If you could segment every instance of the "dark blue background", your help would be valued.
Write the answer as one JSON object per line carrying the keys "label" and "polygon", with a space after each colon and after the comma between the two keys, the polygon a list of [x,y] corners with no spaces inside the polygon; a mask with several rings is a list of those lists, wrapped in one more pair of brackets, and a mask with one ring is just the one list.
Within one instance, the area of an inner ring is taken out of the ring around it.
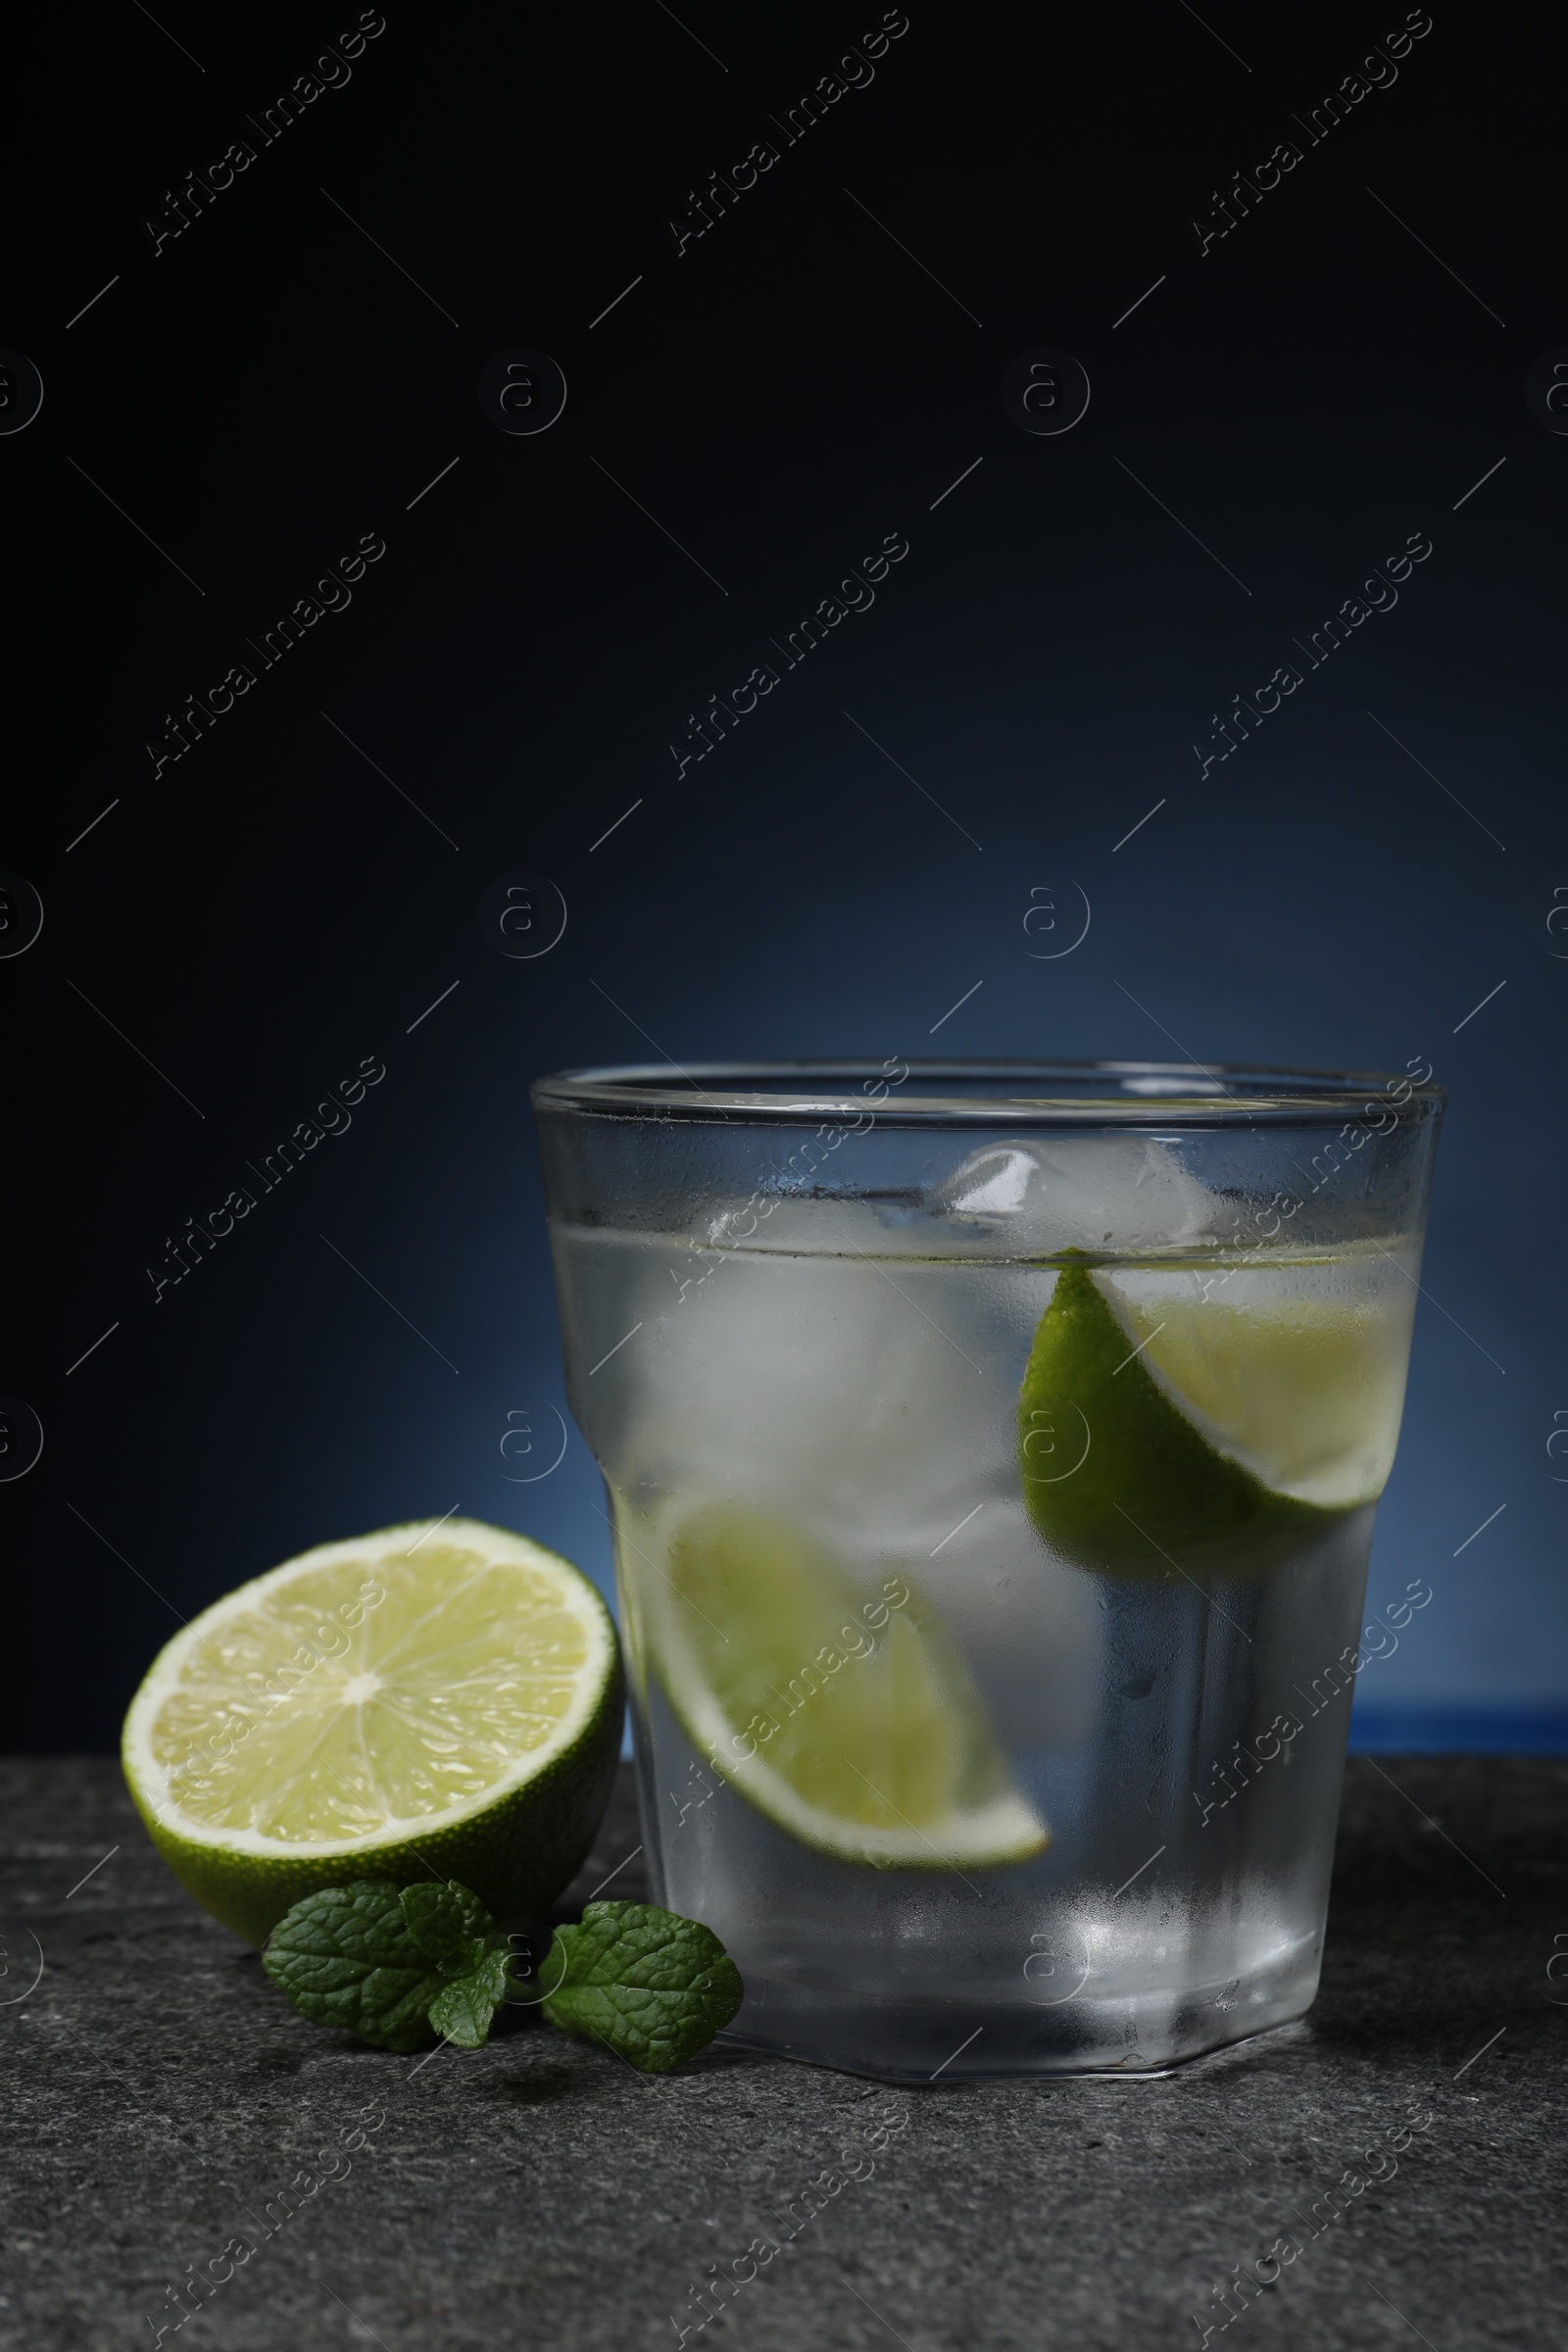
{"label": "dark blue background", "polygon": [[[1366,1745],[1562,1745],[1568,1715],[1563,1549],[1561,1193],[1565,841],[1559,677],[1567,450],[1526,409],[1530,365],[1567,340],[1550,57],[1446,16],[1318,146],[1294,126],[1403,10],[1259,26],[1249,11],[972,12],[917,6],[875,71],[679,258],[666,220],[757,139],[881,12],[612,11],[388,16],[352,70],[156,259],[141,222],[308,65],[338,19],[166,20],[205,72],[134,11],[74,11],[27,65],[43,153],[68,118],[75,170],[21,176],[5,340],[43,370],[44,411],[0,456],[24,683],[5,863],[42,891],[43,936],[0,973],[12,1065],[11,1299],[0,1383],[43,1417],[44,1457],[0,1498],[24,1672],[20,1746],[101,1746],[175,1618],[310,1543],[451,1506],[518,1526],[610,1578],[597,1474],[576,1432],[550,1477],[510,1485],[503,1435],[565,1405],[526,1084],[539,1071],[597,1060],[897,1053],[942,1048],[953,1053],[1220,1058],[1396,1069],[1424,1056],[1450,1092],[1400,1456],[1377,1525],[1372,1603],[1424,1577],[1435,1599],[1357,1693]],[[388,1073],[333,1139],[156,1306],[145,1269],[368,1054]],[[368,530],[388,553],[187,757],[155,776],[144,744]],[[682,780],[667,747],[891,531],[911,547],[877,594]],[[1192,747],[1417,531],[1434,553],[1261,729],[1204,779]],[[505,961],[479,936],[482,890],[516,866],[551,876],[569,905],[565,937],[538,962]],[[548,434],[505,437],[479,412],[479,369],[514,344],[553,354],[570,396]],[[1006,364],[1042,344],[1077,355],[1094,395],[1071,433],[1027,436],[1002,407]],[[1189,220],[1290,136],[1301,164],[1201,258]],[[1054,963],[1025,954],[1032,891],[1092,906],[1083,946]]]}

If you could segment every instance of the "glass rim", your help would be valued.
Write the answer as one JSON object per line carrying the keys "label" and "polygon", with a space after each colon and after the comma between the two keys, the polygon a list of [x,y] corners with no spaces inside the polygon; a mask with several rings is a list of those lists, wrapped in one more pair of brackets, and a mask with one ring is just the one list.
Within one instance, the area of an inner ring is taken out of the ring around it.
{"label": "glass rim", "polygon": [[[1021,1126],[1239,1127],[1309,1124],[1346,1116],[1347,1106],[1363,1098],[1366,1107],[1410,1123],[1439,1116],[1448,1098],[1435,1081],[1381,1071],[1331,1071],[1263,1065],[1129,1060],[892,1056],[882,1061],[838,1058],[608,1065],[566,1070],[536,1079],[529,1092],[536,1111],[694,1124],[797,1125],[850,1117],[905,1126]],[[906,1085],[939,1089],[943,1083],[1049,1086],[1042,1094],[905,1092]],[[1098,1082],[1106,1092],[1068,1092],[1075,1082],[1081,1089]]]}

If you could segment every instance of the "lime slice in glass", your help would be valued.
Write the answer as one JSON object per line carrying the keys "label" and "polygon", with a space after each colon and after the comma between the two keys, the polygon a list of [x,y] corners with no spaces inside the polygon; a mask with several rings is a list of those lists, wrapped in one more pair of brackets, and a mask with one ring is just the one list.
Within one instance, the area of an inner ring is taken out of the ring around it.
{"label": "lime slice in glass", "polygon": [[1049,1843],[1049,1831],[1014,1786],[964,1659],[939,1615],[902,1575],[889,1576],[869,1593],[858,1591],[842,1564],[796,1527],[735,1504],[720,1502],[687,1519],[668,1544],[666,1572],[636,1580],[649,1597],[649,1643],[660,1680],[687,1735],[731,1785],[775,1825],[811,1847],[850,1862],[906,1868],[975,1867],[1023,1861]]}
{"label": "lime slice in glass", "polygon": [[1335,1295],[1325,1268],[1269,1268],[1266,1278],[1250,1277],[1246,1298],[1227,1299],[1223,1278],[1204,1298],[1194,1282],[1185,1292],[1133,1275],[1101,1276],[1106,1292],[1155,1382],[1208,1440],[1276,1493],[1341,1509],[1377,1499],[1392,1469],[1402,1406],[1415,1290],[1394,1268],[1376,1288],[1359,1284],[1354,1296]]}
{"label": "lime slice in glass", "polygon": [[1409,1316],[1366,1309],[1346,1298],[1293,1294],[1287,1284],[1240,1304],[1159,1291],[1128,1296],[1117,1275],[1064,1265],[1033,1343],[1019,1400],[1020,1470],[1024,1499],[1037,1530],[1058,1554],[1085,1568],[1143,1579],[1246,1575],[1270,1568],[1333,1528],[1345,1511],[1376,1499],[1392,1460],[1402,1392]]}

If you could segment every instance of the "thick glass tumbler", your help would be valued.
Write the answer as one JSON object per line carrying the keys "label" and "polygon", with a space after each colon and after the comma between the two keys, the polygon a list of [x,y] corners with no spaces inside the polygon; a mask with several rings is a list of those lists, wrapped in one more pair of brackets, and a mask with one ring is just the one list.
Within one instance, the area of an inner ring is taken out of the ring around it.
{"label": "thick glass tumbler", "polygon": [[1373,1516],[1396,1443],[1441,1096],[1426,1070],[1402,1078],[1134,1064],[890,1062],[571,1072],[535,1087],[570,1401],[610,1491],[647,1854],[656,1898],[716,1931],[747,1984],[729,2038],[873,2076],[901,2079],[1160,2068],[1299,2016],[1315,1994]]}

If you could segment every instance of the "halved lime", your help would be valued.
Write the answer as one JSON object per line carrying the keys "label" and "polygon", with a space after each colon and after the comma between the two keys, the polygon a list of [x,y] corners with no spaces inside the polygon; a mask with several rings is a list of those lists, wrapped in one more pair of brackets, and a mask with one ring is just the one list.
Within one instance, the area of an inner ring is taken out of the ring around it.
{"label": "halved lime", "polygon": [[1063,1266],[1034,1342],[1019,1398],[1020,1467],[1025,1503],[1039,1532],[1063,1557],[1095,1571],[1159,1581],[1173,1574],[1238,1576],[1267,1570],[1333,1527],[1346,1509],[1375,1498],[1385,1474],[1352,1448],[1348,1478],[1342,1442],[1358,1406],[1364,1417],[1372,1376],[1352,1377],[1364,1342],[1348,1309],[1321,1303],[1287,1312],[1222,1305],[1203,1298],[1132,1307],[1085,1265]]}
{"label": "halved lime", "polygon": [[569,1563],[518,1535],[471,1520],[422,1521],[313,1549],[227,1594],[191,1622],[158,1656],[127,1712],[122,1755],[128,1786],[157,1846],[182,1885],[221,1922],[258,1945],[291,1905],[316,1888],[365,1878],[458,1878],[501,1920],[538,1916],[582,1863],[603,1814],[620,1744],[622,1683],[613,1623],[593,1586]]}
{"label": "halved lime", "polygon": [[977,1867],[1020,1861],[1044,1849],[1050,1833],[1014,1786],[962,1655],[937,1613],[901,1574],[861,1592],[839,1562],[795,1526],[732,1503],[715,1503],[687,1520],[668,1545],[666,1575],[641,1578],[657,1673],[687,1734],[729,1783],[775,1825],[815,1849],[852,1862],[907,1868]]}

